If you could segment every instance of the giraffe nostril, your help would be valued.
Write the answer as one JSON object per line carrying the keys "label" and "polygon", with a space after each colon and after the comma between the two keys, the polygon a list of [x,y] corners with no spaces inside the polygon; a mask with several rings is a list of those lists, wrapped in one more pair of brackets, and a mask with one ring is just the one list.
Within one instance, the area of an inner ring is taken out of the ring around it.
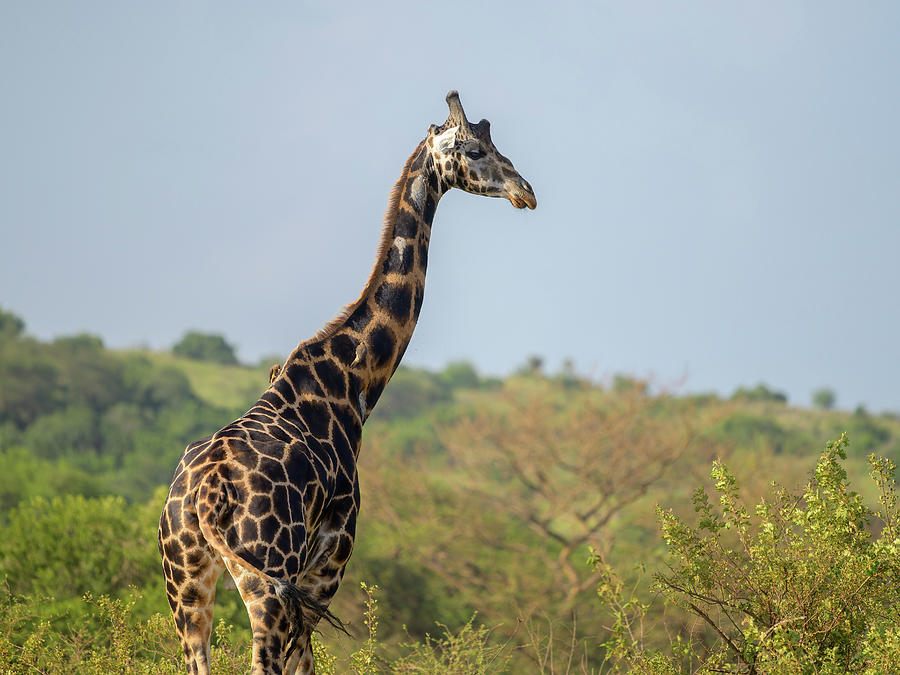
{"label": "giraffe nostril", "polygon": [[523,189],[527,192],[531,194],[533,194],[533,190],[529,183],[523,179],[520,179],[520,184]]}

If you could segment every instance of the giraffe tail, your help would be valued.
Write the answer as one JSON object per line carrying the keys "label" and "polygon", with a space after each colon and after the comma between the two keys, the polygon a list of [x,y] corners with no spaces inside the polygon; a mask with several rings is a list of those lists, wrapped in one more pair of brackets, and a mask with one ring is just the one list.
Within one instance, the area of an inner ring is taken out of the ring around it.
{"label": "giraffe tail", "polygon": [[262,564],[245,553],[246,558],[238,554],[228,545],[219,527],[220,518],[231,511],[235,506],[229,495],[231,486],[215,474],[208,474],[201,482],[196,492],[195,506],[201,531],[208,544],[223,558],[255,575],[272,586],[276,596],[284,608],[291,626],[291,652],[296,646],[306,621],[311,618],[314,626],[320,620],[324,620],[338,630],[350,635],[344,623],[325,606],[300,587],[285,580],[271,576],[262,569]]}

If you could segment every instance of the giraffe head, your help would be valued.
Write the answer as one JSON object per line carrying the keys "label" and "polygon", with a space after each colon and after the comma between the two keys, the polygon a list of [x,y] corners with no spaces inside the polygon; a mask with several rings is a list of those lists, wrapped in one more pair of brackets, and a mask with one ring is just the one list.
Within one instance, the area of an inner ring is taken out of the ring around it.
{"label": "giraffe head", "polygon": [[491,140],[489,120],[483,119],[476,124],[471,124],[467,119],[461,105],[457,91],[453,90],[445,97],[451,112],[442,126],[431,125],[425,142],[430,151],[437,171],[445,184],[475,194],[508,199],[514,207],[535,209],[536,198],[530,184],[520,176],[510,161],[500,153]]}

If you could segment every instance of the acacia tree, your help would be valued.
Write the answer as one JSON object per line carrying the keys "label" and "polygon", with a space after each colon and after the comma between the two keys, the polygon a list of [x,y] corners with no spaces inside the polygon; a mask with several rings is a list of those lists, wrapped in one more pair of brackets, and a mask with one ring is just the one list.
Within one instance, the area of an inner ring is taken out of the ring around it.
{"label": "acacia tree", "polygon": [[[362,474],[375,517],[403,535],[396,540],[414,542],[412,551],[395,552],[412,556],[486,617],[499,620],[515,612],[526,619],[538,613],[569,621],[582,594],[595,588],[601,574],[585,565],[589,546],[608,553],[617,535],[617,515],[643,498],[691,444],[701,445],[694,425],[698,423],[697,410],[683,411],[669,397],[651,397],[638,390],[612,395],[590,387],[564,391],[532,380],[526,386],[509,388],[481,401],[469,414],[438,426],[437,433],[446,454],[440,459],[422,452],[393,460],[377,449],[364,454]],[[515,597],[522,605],[501,604]],[[442,471],[434,471],[434,463],[443,463]]]}

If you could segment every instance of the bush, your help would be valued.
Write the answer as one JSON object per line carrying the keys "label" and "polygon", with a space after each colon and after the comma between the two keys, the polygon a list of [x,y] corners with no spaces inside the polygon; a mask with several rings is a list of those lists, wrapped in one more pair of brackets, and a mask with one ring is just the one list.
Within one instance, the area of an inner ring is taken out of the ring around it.
{"label": "bush", "polygon": [[[78,601],[77,613],[83,618],[78,622],[65,621],[66,615],[54,614],[47,621],[42,599],[16,596],[0,579],[0,673],[15,675],[38,673],[53,675],[76,673],[93,675],[150,673],[156,675],[179,675],[185,671],[181,651],[170,616],[156,613],[144,620],[136,609],[145,600],[134,588],[121,598],[87,594]],[[474,625],[474,617],[457,633],[444,629],[442,637],[404,645],[405,654],[393,659],[385,659],[381,654],[383,647],[377,636],[377,586],[361,585],[366,596],[364,622],[368,634],[358,649],[339,659],[322,641],[318,634],[312,635],[312,647],[318,675],[398,673],[444,675],[464,675],[505,672],[509,649],[505,646],[488,645],[489,629]],[[236,632],[221,619],[215,627],[210,650],[211,671],[219,675],[236,675],[249,672],[251,651],[248,631]],[[56,631],[52,625],[63,626]]]}
{"label": "bush", "polygon": [[751,509],[742,502],[736,478],[720,462],[715,462],[711,475],[718,498],[714,504],[700,487],[692,498],[699,517],[695,526],[688,525],[669,511],[659,511],[663,536],[671,555],[671,572],[657,577],[658,586],[669,601],[702,619],[716,634],[715,644],[704,659],[708,668],[727,666],[740,672],[795,673],[804,672],[888,672],[900,659],[900,611],[895,599],[900,578],[900,519],[891,461],[870,456],[871,473],[879,495],[879,508],[872,510],[851,490],[843,466],[848,442],[844,434],[839,441],[829,443],[817,462],[813,476],[799,495],[773,485],[772,494]]}
{"label": "bush", "polygon": [[[142,596],[133,589],[124,598],[118,599],[103,595],[97,597],[87,594],[79,601],[75,612],[85,619],[74,623],[65,615],[52,615],[49,621],[39,617],[47,613],[40,599],[18,597],[6,587],[0,586],[0,672],[12,675],[39,673],[58,675],[73,673],[94,675],[150,673],[156,675],[180,675],[185,672],[181,651],[170,617],[157,613],[145,620],[138,617],[135,607],[143,602]],[[222,675],[246,673],[250,665],[248,644],[232,638],[230,628],[221,620],[216,627],[212,642],[211,659],[213,672]],[[53,624],[65,626],[60,630],[51,629]]]}
{"label": "bush", "polygon": [[187,358],[204,361],[209,361],[229,365],[234,365],[238,363],[233,347],[220,335],[203,333],[192,331],[185,334],[180,341],[175,344],[172,349],[173,354]]}
{"label": "bush", "polygon": [[49,500],[39,496],[9,511],[6,524],[0,528],[0,577],[7,577],[12,592],[18,595],[47,595],[58,600],[58,607],[79,605],[78,597],[85,593],[106,594],[125,592],[130,585],[152,585],[161,588],[158,557],[154,543],[154,518],[145,515],[139,508],[130,506],[120,497],[89,499],[79,496],[65,496]]}

